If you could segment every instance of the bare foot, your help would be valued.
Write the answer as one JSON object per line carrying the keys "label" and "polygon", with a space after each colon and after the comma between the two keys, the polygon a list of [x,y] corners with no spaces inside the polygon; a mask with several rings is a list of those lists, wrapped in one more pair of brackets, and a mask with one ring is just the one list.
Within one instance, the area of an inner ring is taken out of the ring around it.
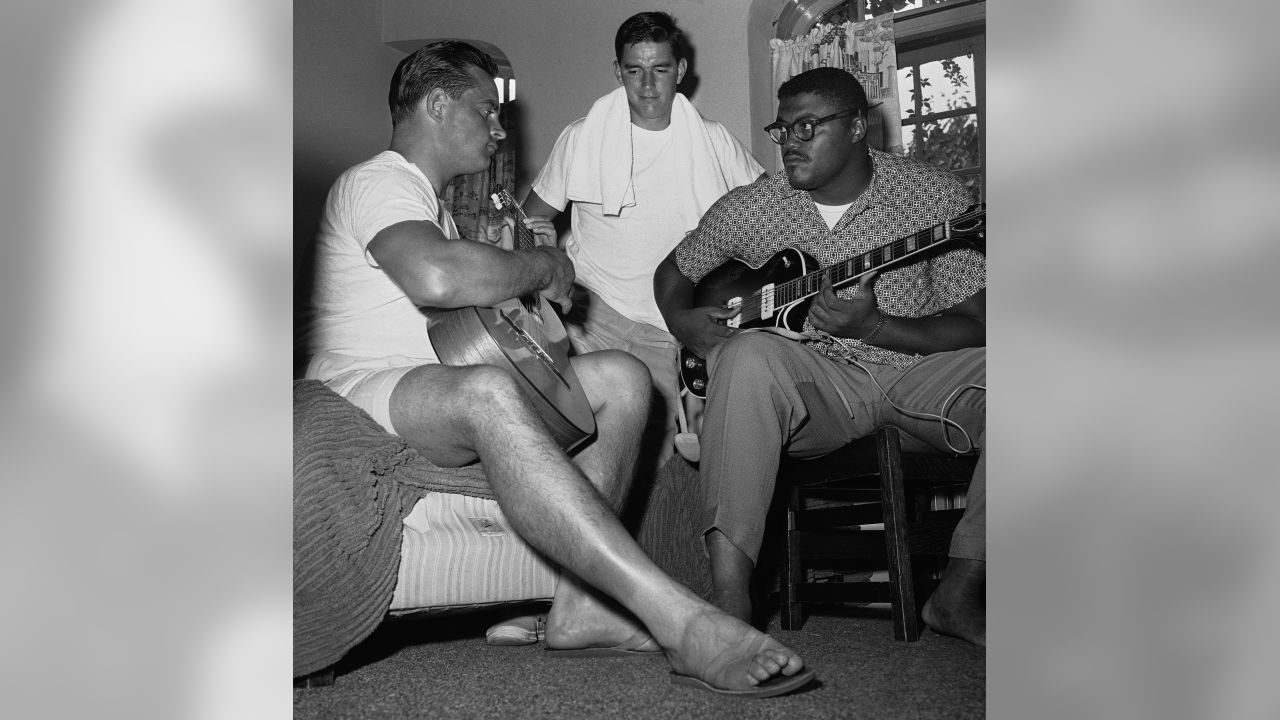
{"label": "bare foot", "polygon": [[938,587],[922,608],[922,615],[925,623],[936,632],[961,638],[974,644],[985,647],[985,562],[951,557]]}
{"label": "bare foot", "polygon": [[716,688],[727,690],[748,690],[779,676],[793,676],[804,670],[804,662],[794,651],[742,621],[708,605],[705,610],[691,617],[687,623],[681,640],[666,648],[668,661],[676,673],[697,678]]}
{"label": "bare foot", "polygon": [[698,679],[719,690],[750,690],[774,678],[794,676],[804,671],[804,662],[794,651],[742,621],[716,608],[684,588],[663,613],[662,645],[629,613],[598,595],[585,590],[578,581],[563,573],[547,620],[546,641],[549,649],[572,649],[625,646],[634,652],[664,651],[672,669],[677,674]]}
{"label": "bare foot", "polygon": [[622,647],[633,652],[660,652],[661,647],[635,618],[614,603],[584,589],[580,583],[566,572],[562,572],[553,603],[547,617],[545,636],[548,648],[560,650],[570,649]]}

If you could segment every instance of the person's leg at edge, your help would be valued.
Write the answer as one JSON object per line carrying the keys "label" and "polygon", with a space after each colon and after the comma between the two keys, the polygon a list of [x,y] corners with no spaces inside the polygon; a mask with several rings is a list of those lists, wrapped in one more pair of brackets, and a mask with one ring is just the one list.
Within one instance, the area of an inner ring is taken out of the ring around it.
{"label": "person's leg at edge", "polygon": [[804,665],[797,653],[707,603],[666,575],[641,551],[587,477],[555,446],[509,374],[491,367],[451,368],[425,365],[405,375],[391,396],[391,417],[398,434],[432,461],[451,466],[481,458],[493,491],[516,532],[571,573],[612,598],[641,621],[663,649],[674,671],[694,676],[720,688],[747,689],[778,675],[795,675]]}
{"label": "person's leg at edge", "polygon": [[704,486],[709,520],[704,536],[712,577],[712,603],[748,623],[753,611],[750,589],[782,453],[786,451],[801,457],[816,457],[846,444],[855,430],[848,410],[832,391],[831,362],[795,342],[764,333],[745,333],[714,349],[708,359],[712,380],[702,427],[700,474]]}
{"label": "person's leg at edge", "polygon": [[[967,495],[965,513],[952,538],[948,562],[937,588],[922,608],[922,618],[936,632],[956,636],[985,648],[985,584],[986,578],[985,543],[985,450],[980,457]],[[983,447],[985,431],[974,440]]]}
{"label": "person's leg at edge", "polygon": [[[952,397],[957,388],[966,385],[985,386],[985,348],[970,348],[927,356],[895,382],[886,385],[893,400],[900,405],[915,410],[938,413],[950,398],[946,416],[960,425],[980,455],[967,495],[965,512],[952,537],[948,561],[937,588],[921,609],[923,620],[936,632],[958,637],[985,647],[985,464],[985,390],[966,389]],[[964,435],[952,428],[944,435],[942,424],[937,421],[909,417],[885,406],[882,421],[890,422],[941,452],[968,449]]]}

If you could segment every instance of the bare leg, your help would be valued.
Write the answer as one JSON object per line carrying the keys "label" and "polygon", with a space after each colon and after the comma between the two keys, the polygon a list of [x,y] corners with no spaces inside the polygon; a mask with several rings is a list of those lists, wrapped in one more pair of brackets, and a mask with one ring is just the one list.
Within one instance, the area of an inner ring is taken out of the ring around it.
{"label": "bare leg", "polygon": [[[615,351],[600,351],[572,357],[574,369],[591,404],[597,427],[597,437],[572,459],[601,495],[615,516],[621,513],[636,469],[639,444],[647,420],[649,376],[647,370]],[[551,609],[546,615],[545,638],[550,649],[569,649],[624,646],[636,652],[657,652],[661,649],[639,622],[620,606],[597,593],[566,570],[562,570]],[[500,624],[524,626],[537,623],[536,615],[511,619]]]}
{"label": "bare leg", "polygon": [[985,647],[985,561],[953,557],[949,560],[938,587],[926,603],[922,611],[923,620],[936,632],[959,637],[977,645]]}
{"label": "bare leg", "polygon": [[[597,351],[572,358],[574,369],[592,406],[597,426],[597,437],[574,457],[574,461],[594,487],[599,490],[615,517],[621,514],[637,468],[639,447],[648,417],[651,384],[649,370],[618,351]],[[626,646],[635,652],[657,651],[661,649],[634,616],[566,571],[562,571],[547,622],[546,638],[548,647],[554,649]]]}
{"label": "bare leg", "polygon": [[795,652],[703,601],[687,588],[665,575],[629,536],[600,493],[551,441],[510,375],[491,367],[451,368],[427,365],[411,372],[399,383],[391,399],[391,419],[401,437],[438,464],[462,464],[478,456],[484,463],[490,484],[515,531],[566,569],[622,605],[652,633],[676,672],[697,677],[721,688],[747,689],[778,675],[793,675],[801,671],[804,663]]}
{"label": "bare leg", "polygon": [[597,437],[573,457],[574,461],[594,487],[600,492],[615,515],[621,514],[636,470],[641,439],[648,417],[651,383],[648,370],[639,362],[619,351],[601,351],[573,357],[572,365],[591,404],[597,424]]}

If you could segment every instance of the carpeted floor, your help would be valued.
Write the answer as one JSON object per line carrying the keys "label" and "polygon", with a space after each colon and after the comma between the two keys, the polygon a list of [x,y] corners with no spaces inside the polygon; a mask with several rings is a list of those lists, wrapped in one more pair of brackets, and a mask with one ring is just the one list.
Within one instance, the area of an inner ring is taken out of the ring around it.
{"label": "carpeted floor", "polygon": [[298,720],[313,718],[647,718],[889,718],[981,718],[985,716],[985,649],[928,632],[916,643],[894,642],[887,609],[856,608],[811,615],[800,632],[780,631],[776,612],[768,624],[769,632],[798,651],[818,674],[820,682],[797,694],[764,700],[728,700],[703,691],[671,685],[664,659],[555,659],[544,656],[541,646],[507,648],[486,646],[482,636],[493,615],[480,612],[451,617],[407,618],[389,621],[338,665],[337,681],[329,687],[294,690],[294,717]]}

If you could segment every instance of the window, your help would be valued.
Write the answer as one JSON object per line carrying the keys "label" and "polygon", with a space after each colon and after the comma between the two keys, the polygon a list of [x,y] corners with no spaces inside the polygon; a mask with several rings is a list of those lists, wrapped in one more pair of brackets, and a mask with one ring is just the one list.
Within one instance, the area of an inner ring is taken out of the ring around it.
{"label": "window", "polygon": [[814,23],[839,23],[859,20],[894,11],[899,91],[902,102],[903,147],[911,158],[951,170],[966,183],[978,203],[985,200],[985,3],[960,0],[844,0],[820,15]]}

